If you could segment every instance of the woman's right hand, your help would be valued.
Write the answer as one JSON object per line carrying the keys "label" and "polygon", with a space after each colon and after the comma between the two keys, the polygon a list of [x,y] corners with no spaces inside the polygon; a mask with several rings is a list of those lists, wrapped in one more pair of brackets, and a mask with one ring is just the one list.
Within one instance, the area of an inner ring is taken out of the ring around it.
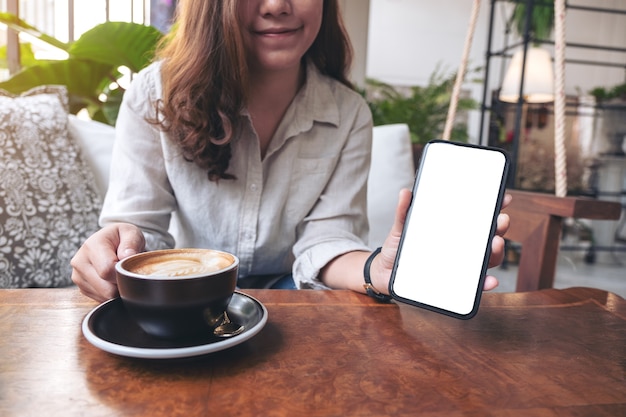
{"label": "woman's right hand", "polygon": [[71,260],[72,272],[72,280],[84,295],[101,302],[119,296],[116,280],[115,264],[120,260],[145,250],[145,239],[140,229],[133,225],[125,223],[116,223],[104,227],[87,239]]}

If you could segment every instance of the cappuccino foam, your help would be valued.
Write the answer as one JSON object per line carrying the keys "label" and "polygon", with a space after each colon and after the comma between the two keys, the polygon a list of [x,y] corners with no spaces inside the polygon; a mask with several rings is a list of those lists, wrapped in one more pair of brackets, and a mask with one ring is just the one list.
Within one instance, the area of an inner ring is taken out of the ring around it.
{"label": "cappuccino foam", "polygon": [[226,254],[210,251],[200,251],[188,252],[183,251],[171,253],[157,254],[153,256],[145,256],[133,263],[126,265],[126,269],[138,274],[153,277],[179,277],[208,274],[222,270],[232,265],[233,259]]}

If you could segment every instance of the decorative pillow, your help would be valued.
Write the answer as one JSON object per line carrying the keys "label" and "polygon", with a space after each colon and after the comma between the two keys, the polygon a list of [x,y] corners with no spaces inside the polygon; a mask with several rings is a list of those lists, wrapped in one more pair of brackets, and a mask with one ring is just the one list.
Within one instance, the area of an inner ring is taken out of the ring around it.
{"label": "decorative pillow", "polygon": [[46,86],[33,89],[19,96],[14,96],[0,89],[0,288],[36,287],[57,287],[71,285],[71,271],[70,260],[87,237],[97,230],[101,202],[93,176],[83,160],[78,146],[70,139],[67,128],[68,114],[68,100],[65,86]]}

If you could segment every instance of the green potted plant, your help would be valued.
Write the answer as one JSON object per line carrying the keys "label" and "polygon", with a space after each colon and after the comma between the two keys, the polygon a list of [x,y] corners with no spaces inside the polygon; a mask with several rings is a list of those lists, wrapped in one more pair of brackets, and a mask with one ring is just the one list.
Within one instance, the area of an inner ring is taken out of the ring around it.
{"label": "green potted plant", "polygon": [[68,57],[62,60],[35,60],[29,45],[21,45],[23,69],[4,82],[0,82],[0,88],[15,94],[23,92],[40,85],[63,85],[67,87],[70,101],[70,111],[74,114],[83,109],[87,109],[92,119],[114,125],[124,91],[118,80],[124,75],[119,67],[126,67],[132,73],[136,73],[151,62],[157,44],[163,36],[158,30],[150,26],[126,22],[108,22],[100,24],[85,33],[74,42],[65,43],[45,34],[13,15],[6,13],[0,13],[0,22],[19,32],[23,32],[66,52]]}
{"label": "green potted plant", "polygon": [[[553,1],[541,0],[534,0],[529,25],[529,33],[534,44],[539,44],[539,41],[549,39],[552,33],[554,25],[554,6]],[[528,7],[528,1],[520,0],[511,0],[512,3],[515,3],[511,19],[515,30],[520,37],[524,37],[526,22],[526,18]]]}
{"label": "green potted plant", "polygon": [[[396,123],[406,123],[409,129],[414,151],[414,157],[417,163],[424,144],[433,139],[441,138],[444,129],[453,88],[456,77],[455,73],[446,75],[438,66],[430,76],[427,86],[413,86],[403,91],[389,84],[372,79],[366,80],[365,96],[372,112],[374,125],[380,125]],[[454,141],[467,142],[468,138],[466,123],[456,122],[451,132],[450,139]],[[473,98],[460,97],[457,107],[457,113],[477,108],[477,103]]]}
{"label": "green potted plant", "polygon": [[605,102],[610,101],[615,99],[623,101],[626,101],[626,83],[622,83],[609,88],[601,87],[597,87],[592,89],[589,93],[595,97],[597,104],[601,104]]}

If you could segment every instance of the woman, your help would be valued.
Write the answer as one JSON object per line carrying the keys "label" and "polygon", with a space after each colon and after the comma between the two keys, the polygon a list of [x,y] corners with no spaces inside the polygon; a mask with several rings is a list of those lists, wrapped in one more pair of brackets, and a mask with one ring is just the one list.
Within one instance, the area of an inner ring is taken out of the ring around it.
{"label": "woman", "polygon": [[[292,276],[297,288],[348,288],[364,293],[363,267],[372,253],[367,245],[366,188],[371,143],[372,121],[366,102],[352,89],[347,77],[352,52],[339,15],[337,0],[181,0],[174,33],[158,54],[158,60],[138,75],[124,97],[118,120],[110,183],[101,218],[102,229],[88,239],[72,260],[73,280],[84,294],[101,301],[117,295],[114,266],[117,261],[136,252],[169,247],[208,247],[233,252],[240,258],[240,287],[273,287],[289,285]],[[406,189],[400,195],[396,221],[380,255],[372,257],[369,267],[373,287],[385,293],[410,197]],[[500,263],[503,252],[503,240],[494,238],[493,264]],[[506,230],[509,219],[501,215],[500,234]],[[492,277],[485,283],[486,290],[498,284]]]}

